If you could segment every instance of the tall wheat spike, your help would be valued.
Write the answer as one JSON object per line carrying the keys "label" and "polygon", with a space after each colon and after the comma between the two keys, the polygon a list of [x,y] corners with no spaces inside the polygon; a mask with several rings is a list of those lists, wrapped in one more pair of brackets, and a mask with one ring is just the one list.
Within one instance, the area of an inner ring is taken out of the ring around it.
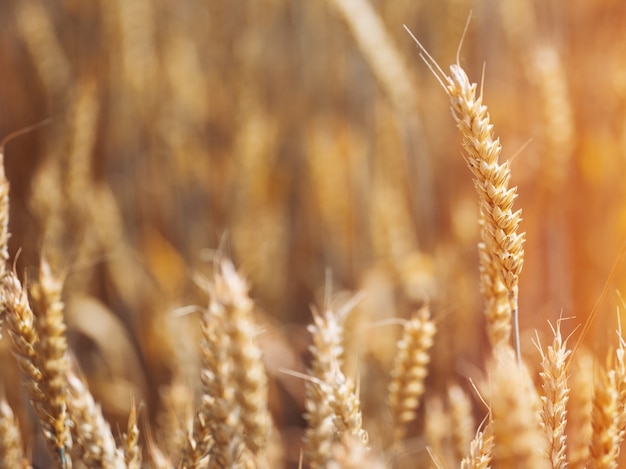
{"label": "tall wheat spike", "polygon": [[[501,148],[499,139],[495,138],[487,107],[482,103],[482,94],[477,97],[477,84],[470,82],[457,57],[457,63],[450,66],[450,76],[444,72],[409,30],[405,27],[421,49],[423,58],[450,98],[453,116],[462,135],[466,162],[474,177],[474,184],[479,199],[481,238],[479,245],[480,285],[486,304],[487,331],[492,347],[509,342],[513,320],[515,320],[517,334],[518,292],[518,280],[523,264],[524,233],[517,233],[521,218],[521,210],[512,212],[513,203],[517,195],[515,187],[509,189],[510,173],[508,162],[499,163]],[[516,334],[517,355],[520,360],[519,339]]]}

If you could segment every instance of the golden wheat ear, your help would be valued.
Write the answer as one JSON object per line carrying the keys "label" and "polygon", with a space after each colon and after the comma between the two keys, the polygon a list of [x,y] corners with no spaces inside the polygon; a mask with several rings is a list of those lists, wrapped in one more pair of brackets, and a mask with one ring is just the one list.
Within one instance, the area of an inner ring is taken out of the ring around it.
{"label": "golden wheat ear", "polygon": [[141,449],[139,445],[139,431],[137,423],[137,409],[134,400],[133,400],[128,420],[127,429],[123,441],[124,458],[127,469],[140,469],[142,462]]}
{"label": "golden wheat ear", "polygon": [[425,306],[404,324],[402,336],[397,345],[397,351],[392,368],[388,399],[393,421],[393,436],[394,444],[399,444],[405,437],[408,424],[415,419],[421,398],[424,392],[424,381],[428,372],[428,365],[430,361],[430,350],[434,342],[434,336],[436,332],[436,326],[430,315],[429,307]]}
{"label": "golden wheat ear", "polygon": [[272,421],[267,402],[267,378],[260,350],[256,344],[257,329],[252,318],[254,305],[248,294],[248,285],[239,275],[231,261],[221,260],[216,263],[216,274],[207,287],[210,303],[202,318],[202,340],[201,344],[202,362],[201,380],[202,384],[202,401],[183,452],[181,467],[195,467],[209,455],[209,467],[231,467],[263,460],[265,448],[272,429]]}
{"label": "golden wheat ear", "polygon": [[593,401],[592,414],[592,436],[589,445],[589,458],[586,465],[591,468],[617,468],[620,451],[626,433],[626,360],[626,343],[623,338],[620,326],[617,332],[619,341],[614,358],[610,354],[607,360],[607,369],[600,371],[600,382],[596,382]]}
{"label": "golden wheat ear", "polygon": [[547,447],[542,429],[540,416],[541,402],[530,374],[524,363],[516,363],[515,355],[511,347],[504,345],[495,349],[487,365],[489,381],[485,383],[482,392],[485,396],[490,407],[493,420],[493,436],[494,440],[493,457],[493,466],[505,468],[524,467],[542,469],[550,467],[546,456]]}
{"label": "golden wheat ear", "polygon": [[512,207],[517,194],[516,187],[509,188],[510,172],[508,162],[499,163],[501,148],[499,140],[495,137],[487,108],[482,102],[482,93],[477,96],[477,83],[471,83],[466,73],[458,62],[450,66],[450,75],[446,74],[405,25],[406,29],[421,49],[421,56],[446,92],[450,99],[453,116],[461,133],[466,163],[474,177],[474,185],[479,199],[481,241],[478,246],[479,250],[480,288],[486,303],[487,332],[492,348],[509,342],[513,320],[515,324],[517,359],[521,361],[519,339],[518,312],[518,283],[523,264],[525,235],[518,232],[521,216],[521,210],[513,212]]}
{"label": "golden wheat ear", "polygon": [[551,326],[554,337],[552,344],[548,346],[545,352],[537,338],[536,345],[542,357],[540,375],[542,380],[541,395],[542,408],[540,413],[542,420],[542,425],[547,443],[547,458],[551,463],[553,469],[565,469],[568,465],[566,449],[567,449],[565,428],[567,421],[567,403],[569,399],[570,389],[568,383],[567,363],[572,351],[567,348],[567,340],[563,340],[561,333],[561,321],[559,320],[555,328]]}
{"label": "golden wheat ear", "polygon": [[[311,467],[327,467],[331,462],[331,449],[343,438],[351,444],[360,444],[364,449],[367,445],[368,435],[362,426],[362,416],[357,388],[354,381],[345,375],[341,368],[343,351],[344,319],[361,296],[357,295],[336,313],[327,304],[321,313],[313,308],[313,322],[308,328],[313,340],[310,350],[312,354],[311,368],[309,372],[310,378],[306,384],[305,406],[306,410],[305,417],[308,423],[304,438],[305,453]],[[327,293],[331,290],[327,285]]]}
{"label": "golden wheat ear", "polygon": [[[2,288],[2,295],[5,301],[8,330],[11,338],[11,347],[21,369],[23,382],[35,410],[40,420],[45,440],[58,466],[64,469],[71,464],[68,452],[72,441],[68,429],[69,425],[67,413],[67,382],[66,375],[68,368],[63,307],[60,298],[62,283],[54,279],[43,262],[39,286],[34,288],[34,301],[39,303],[41,316],[37,322],[33,312],[26,291],[13,271],[6,274]],[[36,321],[40,327],[38,332]]]}
{"label": "golden wheat ear", "polygon": [[0,395],[0,468],[31,469],[24,454],[22,437],[18,423],[11,408],[4,395]]}
{"label": "golden wheat ear", "polygon": [[456,461],[459,462],[464,458],[470,448],[471,442],[474,437],[476,427],[473,414],[472,401],[465,391],[458,385],[455,384],[448,387],[448,399],[452,424],[452,436],[453,450]]}

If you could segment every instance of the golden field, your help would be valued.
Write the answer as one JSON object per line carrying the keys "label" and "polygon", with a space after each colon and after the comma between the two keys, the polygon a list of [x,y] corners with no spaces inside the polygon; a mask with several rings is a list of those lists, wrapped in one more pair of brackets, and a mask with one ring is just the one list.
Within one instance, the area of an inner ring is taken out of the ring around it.
{"label": "golden field", "polygon": [[[178,467],[575,467],[620,467],[619,451],[626,429],[626,370],[618,319],[623,317],[626,268],[621,262],[626,234],[626,6],[619,1],[585,2],[351,0],[226,2],[146,0],[8,0],[0,4],[0,139],[23,128],[29,131],[3,142],[5,177],[0,178],[0,235],[2,272],[0,467]],[[404,24],[442,68],[437,81]],[[517,358],[512,313],[519,308],[520,353]],[[546,408],[561,409],[560,417],[546,418]]]}

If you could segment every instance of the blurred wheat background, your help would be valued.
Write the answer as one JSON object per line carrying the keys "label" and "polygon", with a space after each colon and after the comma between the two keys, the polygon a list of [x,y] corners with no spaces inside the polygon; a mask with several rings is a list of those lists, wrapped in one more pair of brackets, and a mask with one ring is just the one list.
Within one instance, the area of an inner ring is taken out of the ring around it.
{"label": "blurred wheat background", "polygon": [[[608,281],[608,288],[585,344],[603,361],[617,329],[618,290],[625,291],[626,266],[608,279],[626,236],[626,3],[616,0],[571,2],[363,0],[293,1],[41,0],[4,0],[0,6],[0,136],[50,118],[50,124],[6,144],[6,173],[11,185],[10,252],[19,277],[36,278],[41,256],[66,277],[63,295],[70,348],[114,431],[125,427],[133,398],[140,406],[140,430],[166,447],[176,422],[191,412],[198,367],[199,322],[193,307],[205,308],[209,301],[196,279],[211,272],[216,251],[231,257],[250,285],[269,384],[270,409],[281,439],[284,467],[297,467],[304,427],[304,381],[281,370],[307,371],[311,305],[321,306],[332,287],[332,302],[340,308],[357,290],[365,293],[346,324],[347,370],[359,379],[365,426],[372,440],[384,440],[390,420],[383,401],[399,329],[390,319],[406,318],[427,302],[437,325],[425,397],[433,413],[450,383],[457,383],[478,401],[467,380],[483,371],[488,346],[478,281],[478,205],[445,93],[420,58],[414,43],[402,26],[407,25],[446,71],[454,63],[467,17],[473,15],[460,54],[460,64],[480,86],[511,169],[527,239],[519,292],[522,355],[538,367],[540,355],[531,342],[537,331],[545,344],[552,338],[548,324],[562,316],[564,337],[585,321]],[[35,466],[47,468],[49,463],[5,336],[2,342],[1,386],[18,417]],[[408,451],[427,466],[426,442],[417,439]],[[411,435],[420,435],[425,422],[421,410]],[[479,421],[487,411],[477,403],[473,411]]]}

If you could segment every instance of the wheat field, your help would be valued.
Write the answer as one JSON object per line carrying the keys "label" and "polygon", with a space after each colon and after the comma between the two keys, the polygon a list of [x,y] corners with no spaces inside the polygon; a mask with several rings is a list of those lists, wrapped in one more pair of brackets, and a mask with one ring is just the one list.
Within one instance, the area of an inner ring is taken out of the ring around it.
{"label": "wheat field", "polygon": [[0,6],[0,468],[503,468],[618,468],[626,465],[621,449],[626,431],[626,342],[624,338],[626,223],[626,6],[620,2],[485,0],[330,0],[326,1],[4,0]]}

